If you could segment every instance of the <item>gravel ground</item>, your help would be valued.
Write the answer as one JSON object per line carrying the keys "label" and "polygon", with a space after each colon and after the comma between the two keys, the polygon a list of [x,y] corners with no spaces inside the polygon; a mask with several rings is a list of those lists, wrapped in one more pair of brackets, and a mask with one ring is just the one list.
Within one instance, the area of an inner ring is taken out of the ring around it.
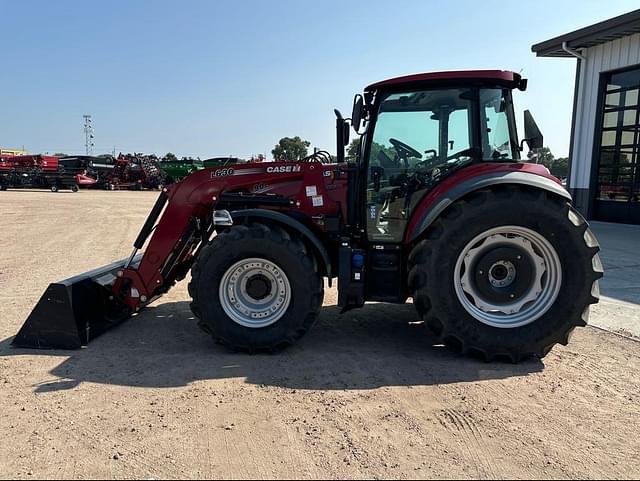
{"label": "gravel ground", "polygon": [[[413,307],[373,304],[341,316],[334,305],[336,290],[327,290],[320,323],[302,342],[282,354],[250,356],[230,353],[210,341],[194,324],[184,282],[139,316],[78,351],[37,352],[12,349],[9,342],[49,283],[125,257],[156,195],[150,192],[82,192],[78,194],[13,191],[0,193],[0,436],[0,476],[4,478],[389,478],[640,478],[640,416],[640,343],[593,327],[578,330],[567,348],[558,347],[542,361],[530,361],[519,365],[489,364],[456,356],[436,345],[416,319]],[[605,304],[594,312],[597,318],[610,315]]]}

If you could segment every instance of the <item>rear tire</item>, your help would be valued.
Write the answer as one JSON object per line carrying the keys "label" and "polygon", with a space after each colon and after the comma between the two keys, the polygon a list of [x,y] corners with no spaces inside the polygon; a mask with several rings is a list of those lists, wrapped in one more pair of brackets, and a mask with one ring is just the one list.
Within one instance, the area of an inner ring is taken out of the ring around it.
{"label": "rear tire", "polygon": [[255,223],[248,226],[243,225],[235,226],[218,235],[203,249],[192,267],[192,280],[189,285],[189,292],[192,297],[191,310],[199,320],[199,326],[217,341],[232,349],[250,352],[263,351],[278,351],[292,344],[306,334],[316,321],[323,301],[323,280],[315,265],[314,259],[308,252],[300,239],[277,226]]}
{"label": "rear tire", "polygon": [[54,185],[52,186],[51,186],[50,190],[52,191],[50,192],[57,193],[59,190],[58,186]]}
{"label": "rear tire", "polygon": [[[575,327],[585,326],[588,320],[589,305],[599,301],[598,279],[603,275],[598,243],[582,216],[563,199],[543,191],[525,188],[508,187],[495,190],[483,190],[455,203],[431,227],[426,238],[413,249],[409,261],[410,268],[409,281],[417,311],[427,326],[437,335],[441,342],[461,353],[477,355],[489,361],[498,358],[505,358],[515,362],[531,356],[543,357],[558,343],[566,345]],[[505,229],[515,231],[502,237],[493,233]],[[522,258],[531,260],[528,267],[518,264]],[[526,249],[518,251],[516,243],[524,245]],[[516,271],[514,277],[507,277],[512,270]],[[487,270],[483,262],[492,267]],[[519,278],[523,285],[515,284]],[[509,260],[509,251],[514,257]]]}

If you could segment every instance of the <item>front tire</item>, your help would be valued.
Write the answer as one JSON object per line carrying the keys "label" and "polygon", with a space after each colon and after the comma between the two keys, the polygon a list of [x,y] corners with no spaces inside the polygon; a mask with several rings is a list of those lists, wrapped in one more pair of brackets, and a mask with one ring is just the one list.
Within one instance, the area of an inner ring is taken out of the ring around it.
{"label": "front tire", "polygon": [[312,257],[298,237],[277,226],[255,223],[248,226],[242,225],[236,226],[218,235],[203,249],[192,268],[192,280],[189,285],[189,291],[192,297],[191,310],[199,320],[199,326],[216,340],[232,349],[251,352],[262,351],[278,351],[292,344],[306,334],[316,321],[323,301],[323,280]]}
{"label": "front tire", "polygon": [[587,323],[589,306],[599,301],[598,279],[602,277],[602,266],[598,255],[599,245],[582,216],[563,199],[539,190],[514,187],[483,190],[453,204],[431,228],[426,239],[417,244],[410,256],[409,285],[413,292],[414,303],[421,318],[443,343],[461,353],[477,355],[487,360],[505,358],[515,362],[531,356],[544,357],[557,342],[566,345],[572,330]]}

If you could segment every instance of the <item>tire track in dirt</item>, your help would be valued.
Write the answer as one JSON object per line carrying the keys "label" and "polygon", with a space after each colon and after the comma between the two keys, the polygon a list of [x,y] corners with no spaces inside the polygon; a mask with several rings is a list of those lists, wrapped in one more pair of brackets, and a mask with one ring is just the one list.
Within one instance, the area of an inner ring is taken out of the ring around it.
{"label": "tire track in dirt", "polygon": [[479,477],[483,478],[496,479],[497,475],[496,467],[492,459],[492,455],[485,449],[486,441],[480,428],[473,418],[461,411],[451,408],[445,408],[439,412],[437,418],[441,425],[457,439],[462,448],[466,450],[473,461]]}
{"label": "tire track in dirt", "polygon": [[[525,466],[533,460],[538,460],[535,465],[542,475],[552,465],[568,473],[581,473],[584,466],[590,466],[590,473],[598,473],[597,478],[612,476],[616,471],[615,467],[599,468],[602,461],[601,454],[592,450],[584,435],[577,435],[588,429],[591,438],[597,435],[595,428],[609,425],[612,408],[606,398],[602,398],[603,405],[595,405],[586,401],[583,394],[594,391],[592,387],[585,388],[580,384],[573,386],[556,381],[570,376],[566,371],[562,360],[551,369],[561,368],[562,374],[554,375],[550,381],[543,382],[539,379],[530,383],[532,391],[529,395],[529,411],[539,413],[536,422],[528,425],[526,429],[512,429],[522,426],[526,414],[519,410],[514,411],[513,406],[522,400],[517,397],[518,386],[509,381],[494,382],[485,386],[484,393],[475,392],[474,396],[493,399],[490,405],[482,406],[483,423],[495,434],[492,440],[496,440],[496,432],[500,438],[493,451],[501,444],[511,463]],[[502,462],[496,464],[505,472],[514,471],[514,466],[508,466],[502,457]],[[556,403],[559,399],[571,408],[558,411]],[[574,419],[573,425],[567,425],[565,419]],[[579,414],[588,412],[590,416],[581,418]],[[528,472],[524,470],[519,476],[526,477]],[[567,446],[572,446],[576,449],[567,452]],[[571,377],[581,378],[572,373]]]}
{"label": "tire track in dirt", "polygon": [[580,353],[569,351],[562,354],[559,366],[562,372],[567,371],[568,375],[583,380],[578,386],[582,389],[595,389],[601,394],[606,394],[610,396],[625,399],[640,391],[640,381],[627,370],[621,370],[615,360],[605,355],[598,357],[585,353]]}
{"label": "tire track in dirt", "polygon": [[597,382],[605,382],[610,385],[611,375],[611,370],[605,359],[601,358],[597,359],[580,353],[568,352],[562,360],[561,370],[567,370],[574,371],[576,376]]}

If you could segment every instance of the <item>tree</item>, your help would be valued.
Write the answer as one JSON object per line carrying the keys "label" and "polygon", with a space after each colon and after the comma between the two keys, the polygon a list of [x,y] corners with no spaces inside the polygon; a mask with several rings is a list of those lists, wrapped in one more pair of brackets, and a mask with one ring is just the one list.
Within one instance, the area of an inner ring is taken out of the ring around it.
{"label": "tree", "polygon": [[357,139],[353,139],[347,148],[346,155],[349,160],[356,161],[359,154],[361,140],[362,139],[358,138]]}
{"label": "tree", "polygon": [[[393,160],[396,155],[395,149],[392,147],[387,147],[382,144],[376,142],[372,142],[371,147],[370,160],[371,158],[371,165],[381,165],[381,159],[389,158],[389,160]],[[359,138],[351,141],[346,150],[346,158],[352,161],[357,161],[360,154],[360,147],[361,139]]]}
{"label": "tree", "polygon": [[556,159],[548,147],[542,147],[542,148],[530,150],[527,155],[530,160],[543,165],[548,168],[553,175],[559,178],[567,177],[569,166],[569,159],[565,157]]}
{"label": "tree", "polygon": [[550,170],[552,174],[559,178],[565,178],[568,176],[569,166],[569,161],[568,157],[559,158],[555,159],[553,164]]}
{"label": "tree", "polygon": [[178,161],[178,159],[176,155],[170,152],[168,152],[162,159],[162,161]]}
{"label": "tree", "polygon": [[286,137],[281,139],[271,152],[275,161],[288,160],[300,160],[308,155],[308,147],[310,146],[310,142],[302,139],[298,136],[292,138]]}
{"label": "tree", "polygon": [[554,156],[548,147],[540,147],[542,148],[534,149],[530,150],[527,155],[528,158],[536,163],[542,164],[548,167],[552,164],[554,160]]}
{"label": "tree", "polygon": [[371,146],[370,159],[371,165],[376,165],[383,166],[388,163],[396,159],[397,154],[396,150],[392,147],[388,147],[382,144],[376,142],[372,142]]}

